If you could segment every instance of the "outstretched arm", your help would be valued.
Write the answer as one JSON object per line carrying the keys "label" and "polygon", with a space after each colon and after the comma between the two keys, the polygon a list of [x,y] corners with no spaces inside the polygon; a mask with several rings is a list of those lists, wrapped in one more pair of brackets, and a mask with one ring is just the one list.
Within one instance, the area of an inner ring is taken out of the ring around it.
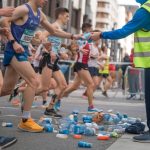
{"label": "outstretched arm", "polygon": [[[78,39],[82,36],[80,35],[74,35],[70,33],[64,32],[66,31],[61,31],[57,29],[56,29],[51,25],[53,24],[50,24],[45,15],[42,11],[41,13],[42,18],[41,22],[41,25],[48,31],[50,35],[54,35],[62,38],[73,39]],[[45,34],[48,35],[48,33]]]}

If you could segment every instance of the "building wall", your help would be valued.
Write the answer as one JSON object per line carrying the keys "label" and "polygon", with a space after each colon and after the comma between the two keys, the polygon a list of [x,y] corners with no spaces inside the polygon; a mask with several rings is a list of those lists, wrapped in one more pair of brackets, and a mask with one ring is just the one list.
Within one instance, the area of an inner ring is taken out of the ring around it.
{"label": "building wall", "polygon": [[118,4],[117,0],[97,0],[97,6],[96,21],[96,29],[98,29],[102,31],[104,31],[109,30],[113,28],[115,23],[117,22],[118,13],[117,12],[118,8]]}
{"label": "building wall", "polygon": [[[118,28],[120,28],[126,24],[126,23],[132,19],[134,13],[138,7],[135,5],[136,6],[131,5],[133,6],[129,5],[120,5],[118,11],[119,16],[118,19]],[[134,43],[134,37],[133,37],[134,35],[133,34],[121,40],[119,40],[120,45],[123,50],[123,55],[126,53],[130,54],[131,52],[132,47],[133,49]]]}

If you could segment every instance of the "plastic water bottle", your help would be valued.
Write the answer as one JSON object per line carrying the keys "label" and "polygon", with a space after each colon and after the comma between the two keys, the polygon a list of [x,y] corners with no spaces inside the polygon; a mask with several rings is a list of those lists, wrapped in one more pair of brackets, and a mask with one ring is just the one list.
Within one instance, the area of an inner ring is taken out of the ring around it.
{"label": "plastic water bottle", "polygon": [[13,127],[13,124],[11,123],[2,122],[2,127]]}
{"label": "plastic water bottle", "polygon": [[106,130],[105,129],[105,127],[101,125],[100,127],[99,125],[99,130],[102,131]]}
{"label": "plastic water bottle", "polygon": [[113,122],[116,124],[117,124],[121,121],[119,117],[118,116],[114,116],[113,118]]}
{"label": "plastic water bottle", "polygon": [[74,114],[74,122],[76,122],[77,124],[78,120],[78,114]]}
{"label": "plastic water bottle", "polygon": [[105,121],[109,121],[109,120],[111,116],[110,114],[104,114],[103,117],[104,122]]}
{"label": "plastic water bottle", "polygon": [[44,128],[45,132],[52,133],[54,129],[52,125],[48,124],[44,126]]}
{"label": "plastic water bottle", "polygon": [[93,128],[87,127],[85,130],[84,135],[89,136],[94,136],[96,134],[96,130]]}
{"label": "plastic water bottle", "polygon": [[90,39],[91,35],[91,33],[89,32],[83,34],[84,39],[88,41],[88,43],[91,43],[92,41],[92,39]]}
{"label": "plastic water bottle", "polygon": [[79,110],[73,110],[72,114],[79,114]]}
{"label": "plastic water bottle", "polygon": [[92,116],[86,115],[85,114],[82,118],[84,123],[92,123]]}
{"label": "plastic water bottle", "polygon": [[92,144],[87,142],[81,141],[78,142],[78,147],[85,148],[92,148]]}
{"label": "plastic water bottle", "polygon": [[59,132],[60,134],[64,134],[69,135],[70,133],[71,132],[67,129],[60,129]]}
{"label": "plastic water bottle", "polygon": [[113,133],[114,132],[115,132],[119,134],[123,134],[125,131],[125,129],[123,128],[119,128],[121,129],[114,129]]}
{"label": "plastic water bottle", "polygon": [[73,130],[74,132],[74,134],[84,134],[85,130],[85,126],[83,125],[75,125]]}
{"label": "plastic water bottle", "polygon": [[39,125],[44,126],[48,124],[52,124],[52,119],[50,118],[41,118],[38,123]]}
{"label": "plastic water bottle", "polygon": [[123,115],[119,112],[116,113],[116,114],[121,121],[123,119]]}

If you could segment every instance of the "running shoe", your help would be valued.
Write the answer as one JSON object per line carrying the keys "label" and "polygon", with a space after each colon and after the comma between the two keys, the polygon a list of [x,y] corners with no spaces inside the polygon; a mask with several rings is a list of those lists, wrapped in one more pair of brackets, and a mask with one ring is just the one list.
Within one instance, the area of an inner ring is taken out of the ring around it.
{"label": "running shoe", "polygon": [[106,91],[102,92],[102,95],[105,95],[103,96],[108,97],[108,95]]}
{"label": "running shoe", "polygon": [[15,137],[6,137],[0,136],[0,149],[3,149],[15,143],[17,140]]}
{"label": "running shoe", "polygon": [[96,108],[92,108],[88,107],[88,112],[101,112],[104,111]]}
{"label": "running shoe", "polygon": [[150,143],[150,131],[146,131],[148,132],[144,132],[144,133],[137,136],[134,136],[133,139],[134,142],[145,143]]}
{"label": "running shoe", "polygon": [[54,109],[49,109],[47,107],[44,113],[46,115],[57,118],[62,118],[62,115],[58,114]]}
{"label": "running shoe", "polygon": [[39,126],[36,122],[34,122],[32,118],[28,118],[30,119],[22,119],[19,124],[18,127],[19,129],[23,131],[36,133],[41,132],[43,131],[43,127]]}
{"label": "running shoe", "polygon": [[55,112],[56,111],[60,111],[61,104],[61,100],[58,100],[54,105]]}

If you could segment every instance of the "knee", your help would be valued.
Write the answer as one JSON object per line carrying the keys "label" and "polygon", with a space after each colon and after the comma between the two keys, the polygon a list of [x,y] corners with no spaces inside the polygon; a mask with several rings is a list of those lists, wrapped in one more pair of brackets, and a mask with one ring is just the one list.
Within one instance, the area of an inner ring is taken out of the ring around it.
{"label": "knee", "polygon": [[88,85],[88,87],[94,89],[95,88],[95,84],[92,82],[91,81]]}
{"label": "knee", "polygon": [[30,83],[29,83],[32,88],[37,89],[39,87],[40,83],[36,77],[32,77],[30,80]]}
{"label": "knee", "polygon": [[67,84],[63,83],[65,84],[61,84],[60,87],[60,88],[63,92],[67,87]]}

